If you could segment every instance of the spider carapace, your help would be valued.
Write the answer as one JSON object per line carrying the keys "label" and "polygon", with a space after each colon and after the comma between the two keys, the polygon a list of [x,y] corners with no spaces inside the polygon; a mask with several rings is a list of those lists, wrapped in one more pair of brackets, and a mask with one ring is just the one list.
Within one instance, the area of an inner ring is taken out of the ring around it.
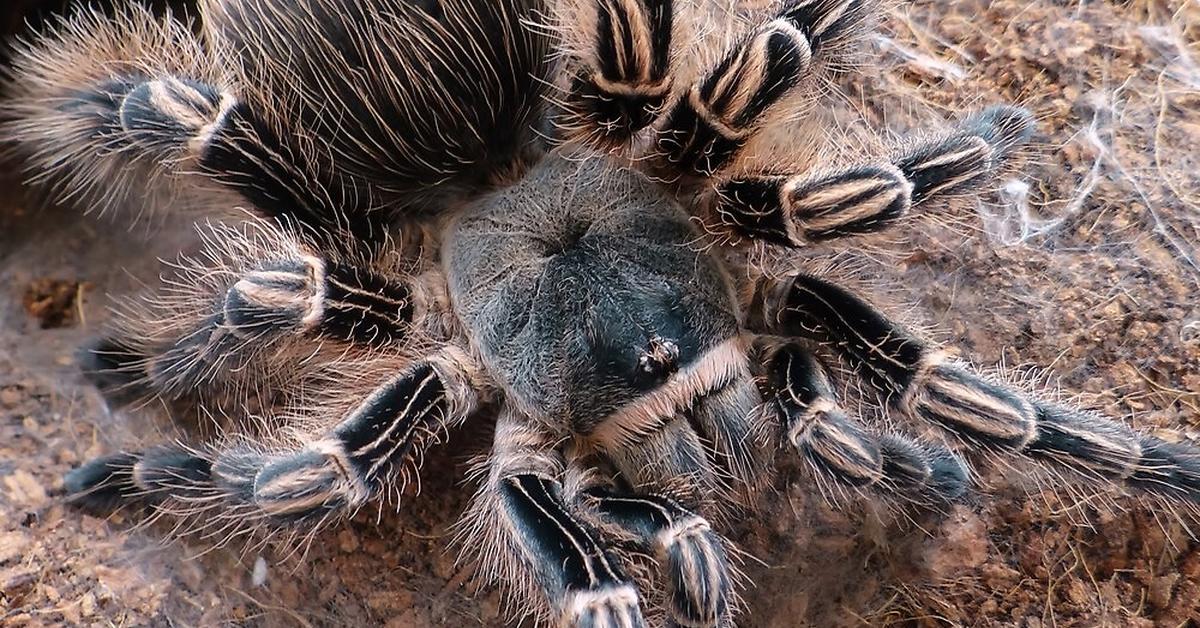
{"label": "spider carapace", "polygon": [[138,444],[80,466],[64,482],[74,499],[91,505],[137,499],[208,538],[234,538],[238,529],[313,529],[398,492],[442,434],[481,414],[495,423],[493,447],[474,475],[478,490],[461,525],[464,552],[513,600],[513,614],[569,626],[726,626],[736,622],[738,579],[719,528],[732,511],[751,511],[778,457],[798,457],[814,482],[931,508],[960,499],[974,488],[972,465],[1007,455],[1059,469],[1065,481],[1101,483],[1184,502],[1200,498],[1198,453],[1080,409],[1053,403],[958,363],[805,258],[750,254],[770,247],[836,251],[878,232],[896,233],[919,206],[926,212],[995,182],[1035,131],[1030,113],[1002,104],[965,116],[947,131],[916,134],[877,156],[825,159],[820,111],[835,78],[848,69],[879,8],[874,0],[791,0],[745,7],[663,0],[516,0],[201,0],[198,26],[133,5],[108,15],[83,10],[17,51],[0,133],[26,157],[34,180],[64,199],[98,210],[186,210],[223,214],[201,227],[201,252],[182,257],[158,292],[124,302],[108,332],[84,352],[89,374],[113,402],[141,407],[154,399],[229,418],[231,427],[206,443]]}

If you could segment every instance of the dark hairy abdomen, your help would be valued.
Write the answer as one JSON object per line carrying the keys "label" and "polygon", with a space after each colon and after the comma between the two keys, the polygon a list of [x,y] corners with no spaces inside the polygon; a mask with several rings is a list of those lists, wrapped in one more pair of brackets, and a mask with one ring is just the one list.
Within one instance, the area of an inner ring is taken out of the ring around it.
{"label": "dark hairy abdomen", "polygon": [[466,197],[489,185],[494,174],[511,169],[533,137],[532,129],[542,109],[543,86],[549,73],[547,40],[521,23],[532,18],[538,0],[504,0],[482,3],[457,0],[381,0],[367,3],[354,0],[299,0],[285,12],[255,2],[225,0],[208,25],[220,32],[245,67],[247,98],[269,114],[286,101],[286,116],[267,116],[281,134],[300,136],[294,149],[333,173],[325,182],[343,205],[373,207],[382,205],[407,212],[438,209],[453,198]]}

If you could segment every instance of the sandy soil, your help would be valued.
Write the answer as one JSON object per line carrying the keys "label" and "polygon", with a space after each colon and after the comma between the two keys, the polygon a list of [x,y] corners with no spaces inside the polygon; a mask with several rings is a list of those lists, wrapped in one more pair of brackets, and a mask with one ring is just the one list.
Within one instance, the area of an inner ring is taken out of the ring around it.
{"label": "sandy soil", "polygon": [[[1037,152],[1022,180],[947,221],[921,222],[890,247],[904,253],[901,264],[880,264],[880,276],[953,351],[985,367],[1036,365],[1065,395],[1171,440],[1200,440],[1200,179],[1200,36],[1200,6],[1193,2],[1000,0],[918,1],[892,11],[873,47],[885,72],[848,82],[845,105],[875,126],[897,131],[954,116],[983,102],[1017,101],[1040,117]],[[193,245],[185,224],[129,231],[120,223],[20,200],[15,176],[9,176],[0,197],[10,199],[0,211],[0,625],[506,625],[497,595],[475,589],[446,549],[448,530],[469,492],[461,484],[466,459],[486,443],[486,427],[465,430],[429,457],[420,493],[408,496],[400,513],[365,513],[296,550],[272,546],[214,550],[201,542],[162,545],[162,527],[139,528],[136,510],[97,519],[61,503],[61,474],[82,459],[173,431],[142,416],[111,413],[78,376],[73,351],[106,320],[106,293],[128,293],[160,272],[154,259]],[[786,476],[760,516],[731,530],[748,557],[745,626],[862,625],[1180,626],[1200,621],[1200,546],[1187,530],[1200,531],[1194,515],[1154,504],[1090,495],[1001,473],[985,477],[993,493],[957,507],[945,517],[908,519],[861,502],[833,510]]]}

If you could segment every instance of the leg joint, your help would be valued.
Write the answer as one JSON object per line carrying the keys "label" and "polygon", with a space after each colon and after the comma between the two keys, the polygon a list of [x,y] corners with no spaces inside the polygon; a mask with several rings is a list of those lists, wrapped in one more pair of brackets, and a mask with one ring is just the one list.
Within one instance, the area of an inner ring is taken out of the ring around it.
{"label": "leg joint", "polygon": [[117,113],[122,128],[132,140],[161,157],[168,157],[185,151],[198,156],[221,129],[228,114],[238,101],[231,93],[204,83],[181,77],[167,76],[135,85],[123,96]]}

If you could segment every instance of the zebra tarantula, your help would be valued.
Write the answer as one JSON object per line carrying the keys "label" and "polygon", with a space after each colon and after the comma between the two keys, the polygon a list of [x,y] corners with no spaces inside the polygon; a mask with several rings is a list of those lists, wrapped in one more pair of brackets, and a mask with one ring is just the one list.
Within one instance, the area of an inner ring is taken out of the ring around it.
{"label": "zebra tarantula", "polygon": [[[85,355],[92,379],[116,403],[161,399],[229,416],[245,426],[204,444],[168,444],[94,459],[67,475],[66,490],[86,504],[142,499],[200,531],[226,538],[250,526],[313,529],[394,492],[440,435],[474,417],[495,418],[494,444],[475,475],[479,487],[462,525],[464,546],[524,613],[569,626],[732,625],[738,582],[729,546],[712,524],[752,507],[778,456],[801,458],[817,482],[935,505],[961,498],[972,484],[970,461],[1005,454],[1059,466],[1073,475],[1184,501],[1200,499],[1199,453],[1081,410],[1047,402],[972,371],[822,273],[761,263],[748,246],[805,247],[890,229],[917,205],[934,206],[992,182],[1034,131],[1031,115],[1015,106],[995,106],[966,117],[950,132],[914,137],[889,155],[841,164],[814,158],[816,106],[834,77],[850,68],[859,41],[879,11],[875,0],[792,0],[742,9],[657,0],[223,0],[202,0],[199,27],[133,5],[108,16],[83,11],[17,54],[1,133],[27,154],[36,179],[60,197],[96,208],[249,208],[250,216],[206,226],[202,254],[182,260],[160,293],[132,302]],[[842,373],[858,380],[879,411],[838,399]]]}

